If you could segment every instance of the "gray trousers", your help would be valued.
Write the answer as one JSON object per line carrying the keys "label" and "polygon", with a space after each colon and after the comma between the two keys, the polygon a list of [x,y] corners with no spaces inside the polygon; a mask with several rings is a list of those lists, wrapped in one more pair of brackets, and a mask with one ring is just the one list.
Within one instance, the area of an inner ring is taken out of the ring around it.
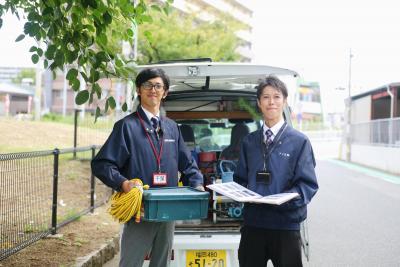
{"label": "gray trousers", "polygon": [[119,266],[122,267],[141,267],[143,264],[145,256],[150,252],[150,263],[149,267],[168,267],[170,263],[174,231],[174,222],[153,222],[141,221],[140,223],[136,223],[132,220],[124,225],[121,238],[121,254]]}

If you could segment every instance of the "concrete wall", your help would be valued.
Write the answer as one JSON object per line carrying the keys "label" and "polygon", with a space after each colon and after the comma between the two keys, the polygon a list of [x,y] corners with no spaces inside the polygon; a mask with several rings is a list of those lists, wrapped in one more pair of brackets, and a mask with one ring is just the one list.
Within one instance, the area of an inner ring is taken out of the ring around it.
{"label": "concrete wall", "polygon": [[368,145],[352,144],[351,149],[351,161],[359,164],[378,169],[392,173],[400,175],[400,147],[394,147],[376,146]]}

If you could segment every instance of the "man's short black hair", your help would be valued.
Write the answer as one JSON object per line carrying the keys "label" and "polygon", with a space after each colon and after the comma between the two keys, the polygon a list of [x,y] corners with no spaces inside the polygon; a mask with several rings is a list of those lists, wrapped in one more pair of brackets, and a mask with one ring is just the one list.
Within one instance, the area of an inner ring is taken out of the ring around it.
{"label": "man's short black hair", "polygon": [[144,83],[151,79],[159,77],[163,80],[164,86],[164,90],[166,91],[169,89],[170,83],[169,77],[166,74],[163,69],[157,68],[146,68],[148,69],[143,69],[137,76],[135,82],[136,88],[138,88]]}
{"label": "man's short black hair", "polygon": [[268,76],[265,79],[261,80],[257,87],[257,99],[261,100],[260,99],[262,94],[265,87],[270,86],[274,88],[278,91],[281,92],[285,99],[288,97],[288,91],[286,85],[279,79],[275,76],[272,75]]}

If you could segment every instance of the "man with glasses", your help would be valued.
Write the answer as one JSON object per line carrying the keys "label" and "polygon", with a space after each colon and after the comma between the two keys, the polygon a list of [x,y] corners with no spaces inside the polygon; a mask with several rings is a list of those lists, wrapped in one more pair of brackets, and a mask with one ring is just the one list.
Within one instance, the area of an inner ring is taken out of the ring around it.
{"label": "man with glasses", "polygon": [[[117,191],[129,192],[135,185],[129,179],[140,178],[144,184],[148,184],[152,187],[178,186],[178,171],[182,173],[188,178],[190,186],[204,191],[203,185],[203,177],[185,144],[177,124],[168,118],[160,116],[160,109],[161,101],[167,96],[169,87],[169,78],[162,69],[151,68],[142,70],[138,75],[135,82],[140,103],[137,111],[127,116],[115,124],[111,134],[92,162],[92,170],[94,175],[100,179],[103,183]],[[121,240],[121,251],[120,266],[142,266],[146,254],[150,253],[150,267],[160,267],[169,266],[173,241],[174,227],[174,222],[151,222],[143,221],[139,223],[135,222],[134,218],[124,225]]]}

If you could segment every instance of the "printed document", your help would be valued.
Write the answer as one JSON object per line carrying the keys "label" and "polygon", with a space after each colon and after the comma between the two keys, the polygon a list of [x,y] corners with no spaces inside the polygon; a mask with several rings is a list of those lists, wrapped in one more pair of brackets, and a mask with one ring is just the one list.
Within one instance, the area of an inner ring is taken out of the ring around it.
{"label": "printed document", "polygon": [[219,183],[207,185],[208,188],[220,194],[228,197],[236,201],[241,202],[263,203],[268,204],[279,205],[299,196],[299,193],[283,193],[265,196],[263,196],[244,187],[235,182],[229,182],[225,183]]}

